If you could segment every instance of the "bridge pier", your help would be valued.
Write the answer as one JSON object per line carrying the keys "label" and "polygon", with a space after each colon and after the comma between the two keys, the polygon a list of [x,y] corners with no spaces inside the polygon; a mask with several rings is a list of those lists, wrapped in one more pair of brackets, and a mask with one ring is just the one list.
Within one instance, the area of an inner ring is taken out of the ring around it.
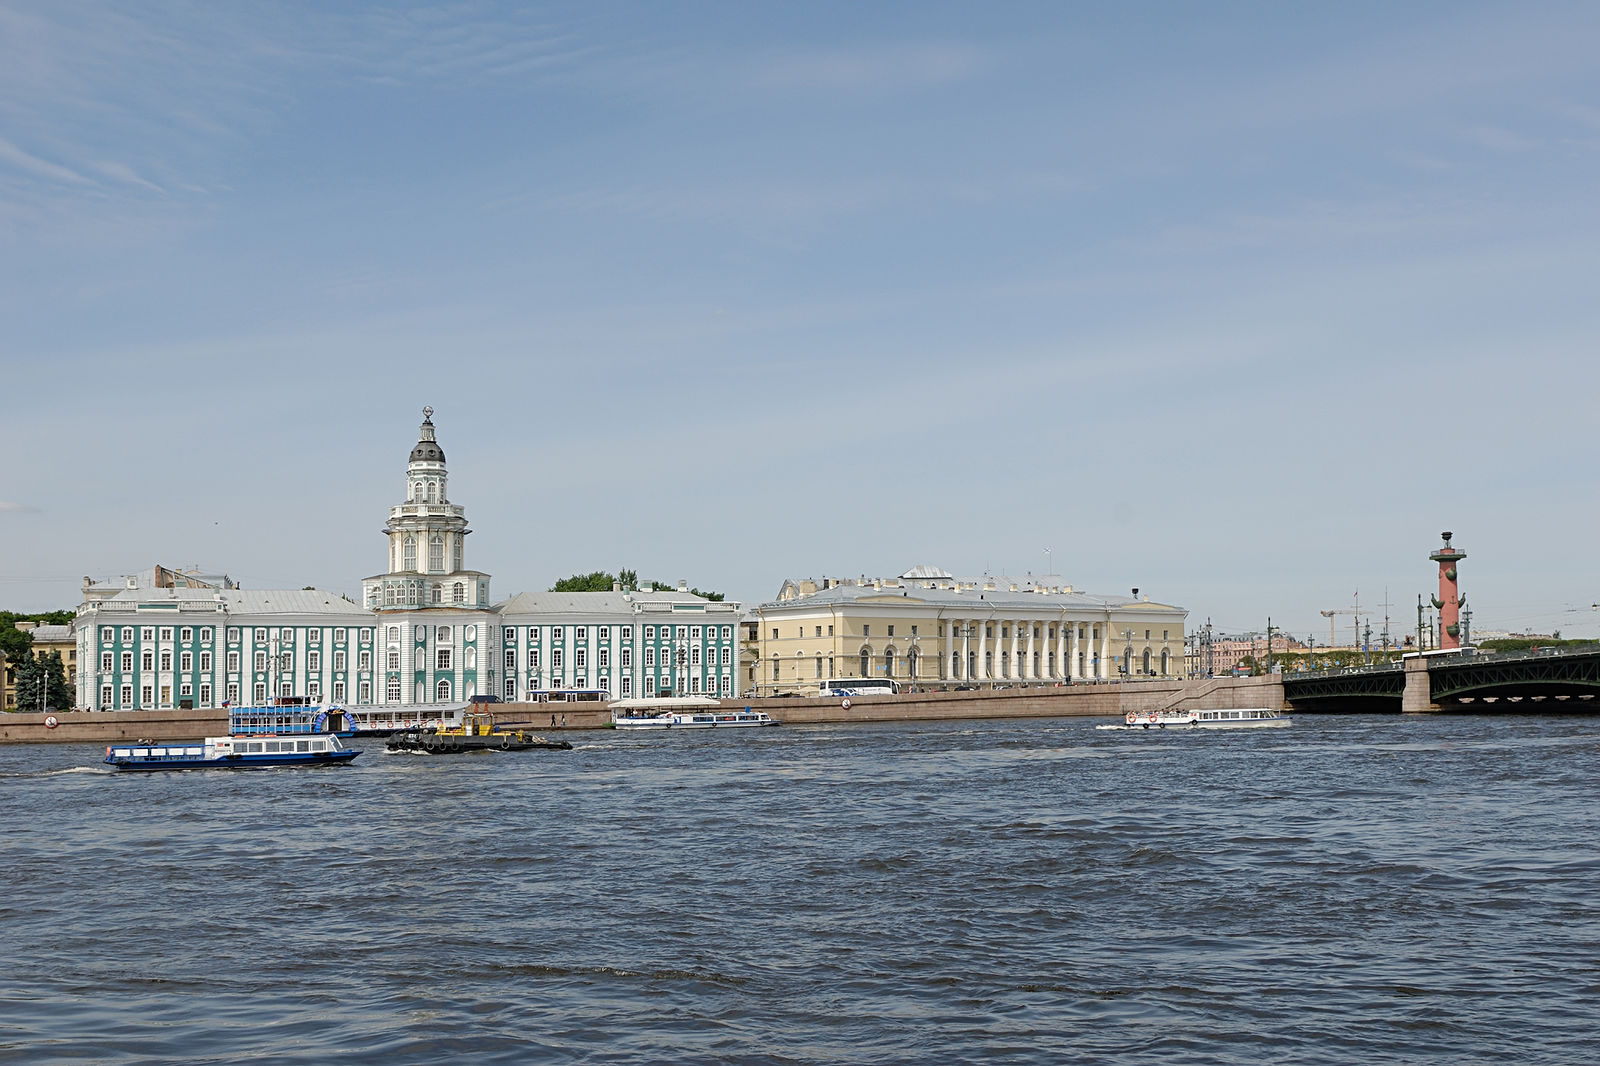
{"label": "bridge pier", "polygon": [[1441,709],[1432,699],[1428,660],[1420,656],[1403,659],[1403,664],[1405,684],[1403,692],[1401,709],[1403,713],[1422,713],[1437,712]]}

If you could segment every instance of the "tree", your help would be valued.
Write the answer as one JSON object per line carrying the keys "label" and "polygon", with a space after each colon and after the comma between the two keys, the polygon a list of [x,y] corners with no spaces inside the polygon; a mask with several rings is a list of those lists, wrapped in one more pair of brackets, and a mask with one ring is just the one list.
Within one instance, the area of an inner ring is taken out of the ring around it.
{"label": "tree", "polygon": [[590,592],[611,591],[613,584],[617,579],[612,574],[601,571],[595,571],[588,574],[575,575],[557,581],[550,591],[555,592]]}
{"label": "tree", "polygon": [[31,658],[32,638],[31,633],[14,628],[14,622],[0,619],[3,626],[0,630],[0,658],[16,666]]}
{"label": "tree", "polygon": [[[574,575],[557,581],[550,591],[561,592],[611,591],[614,583],[619,583],[624,591],[636,591],[640,586],[636,570],[623,569],[616,575],[602,571]],[[690,588],[689,593],[714,602],[723,602],[724,594],[715,591],[703,592],[697,588]],[[648,584],[652,591],[676,591],[676,586],[651,580]]]}
{"label": "tree", "polygon": [[44,710],[63,710],[72,708],[75,701],[73,692],[66,679],[64,666],[59,651],[52,651],[38,658],[31,657],[17,664],[15,690],[18,711],[37,711],[41,706],[41,691],[43,695],[42,705]]}

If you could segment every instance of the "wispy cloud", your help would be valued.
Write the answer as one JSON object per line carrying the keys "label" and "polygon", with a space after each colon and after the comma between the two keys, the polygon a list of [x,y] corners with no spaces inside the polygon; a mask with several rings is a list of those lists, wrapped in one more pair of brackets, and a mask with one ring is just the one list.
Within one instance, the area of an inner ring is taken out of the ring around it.
{"label": "wispy cloud", "polygon": [[58,182],[81,186],[94,185],[92,181],[68,167],[41,158],[24,150],[5,138],[0,138],[0,161],[39,177]]}
{"label": "wispy cloud", "polygon": [[0,500],[0,513],[38,513],[39,509],[33,506],[17,502],[11,501]]}
{"label": "wispy cloud", "polygon": [[989,61],[986,53],[972,46],[935,43],[911,43],[849,49],[803,52],[773,56],[762,62],[752,79],[756,84],[776,87],[859,92],[910,91],[966,80],[981,72]]}

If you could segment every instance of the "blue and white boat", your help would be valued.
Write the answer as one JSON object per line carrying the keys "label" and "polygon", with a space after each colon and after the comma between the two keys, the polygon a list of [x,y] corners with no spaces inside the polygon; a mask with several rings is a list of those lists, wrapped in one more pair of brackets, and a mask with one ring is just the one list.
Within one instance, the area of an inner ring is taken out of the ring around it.
{"label": "blue and white boat", "polygon": [[259,735],[212,737],[200,742],[114,745],[107,748],[105,763],[119,770],[139,770],[146,771],[221,768],[226,769],[250,769],[286,766],[337,765],[348,763],[362,752],[358,749],[347,748],[339,736],[333,734]]}

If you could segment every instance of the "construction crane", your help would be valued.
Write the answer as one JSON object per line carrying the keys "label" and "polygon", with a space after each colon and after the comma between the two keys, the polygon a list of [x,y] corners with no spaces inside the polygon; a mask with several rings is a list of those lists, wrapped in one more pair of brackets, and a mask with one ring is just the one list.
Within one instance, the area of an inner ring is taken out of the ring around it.
{"label": "construction crane", "polygon": [[1359,591],[1353,597],[1353,607],[1349,609],[1339,609],[1323,610],[1318,612],[1324,617],[1329,619],[1330,630],[1329,647],[1337,645],[1335,630],[1336,616],[1341,614],[1356,616],[1353,620],[1355,635],[1354,646],[1360,648],[1361,642],[1359,616],[1363,613],[1359,605]]}

